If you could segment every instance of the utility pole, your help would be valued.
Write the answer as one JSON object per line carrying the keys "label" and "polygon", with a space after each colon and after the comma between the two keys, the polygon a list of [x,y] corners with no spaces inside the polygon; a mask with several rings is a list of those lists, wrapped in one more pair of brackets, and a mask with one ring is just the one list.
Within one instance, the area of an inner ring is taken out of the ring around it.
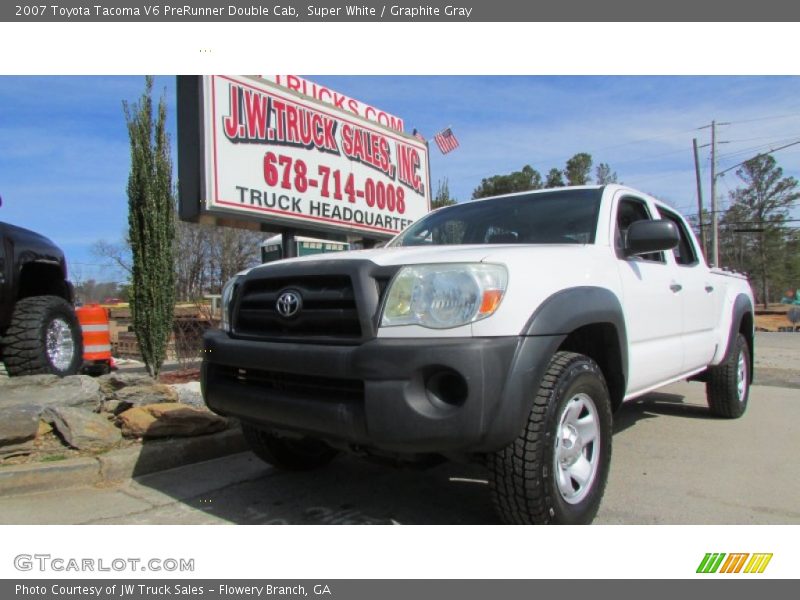
{"label": "utility pole", "polygon": [[711,127],[711,165],[710,169],[711,175],[710,191],[711,197],[710,202],[712,217],[712,266],[719,266],[719,243],[718,216],[716,196],[716,122],[712,120]]}
{"label": "utility pole", "polygon": [[705,225],[703,222],[703,205],[702,190],[698,150],[697,139],[693,137],[693,150],[696,175],[696,180],[698,207],[698,221],[699,225],[701,246],[704,256],[708,257],[708,251],[706,237],[706,230]]}
{"label": "utility pole", "polygon": [[711,196],[710,203],[712,219],[711,262],[711,266],[719,266],[719,212],[717,207],[716,188],[716,181],[717,177],[716,170],[716,145],[719,143],[729,143],[726,141],[718,141],[716,138],[716,126],[728,125],[731,123],[718,123],[712,120],[711,125],[702,127],[700,129],[711,128],[711,173],[710,192]]}

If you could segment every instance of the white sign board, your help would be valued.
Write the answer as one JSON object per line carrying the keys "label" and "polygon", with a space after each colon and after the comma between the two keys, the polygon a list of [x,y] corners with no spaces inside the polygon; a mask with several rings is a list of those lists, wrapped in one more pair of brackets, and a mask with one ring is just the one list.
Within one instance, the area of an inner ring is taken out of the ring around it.
{"label": "white sign board", "polygon": [[261,75],[262,78],[299,93],[313,98],[321,102],[326,103],[389,128],[402,132],[404,131],[404,124],[403,119],[380,109],[320,84],[295,75]]}
{"label": "white sign board", "polygon": [[283,226],[363,234],[370,237],[390,237],[430,211],[430,190],[427,145],[419,140],[318,102],[300,96],[260,79],[230,76],[205,76],[203,80],[205,138],[205,211],[225,212],[276,223]]}

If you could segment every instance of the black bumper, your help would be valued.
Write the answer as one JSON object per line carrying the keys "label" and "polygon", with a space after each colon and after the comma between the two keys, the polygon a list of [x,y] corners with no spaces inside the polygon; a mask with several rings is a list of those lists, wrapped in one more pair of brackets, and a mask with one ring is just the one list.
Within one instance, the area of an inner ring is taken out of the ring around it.
{"label": "black bumper", "polygon": [[402,453],[488,452],[501,448],[513,440],[523,428],[544,369],[563,336],[437,339],[376,339],[354,346],[246,341],[230,337],[222,331],[213,330],[205,333],[202,384],[204,399],[212,411],[263,427],[299,432],[337,443]]}

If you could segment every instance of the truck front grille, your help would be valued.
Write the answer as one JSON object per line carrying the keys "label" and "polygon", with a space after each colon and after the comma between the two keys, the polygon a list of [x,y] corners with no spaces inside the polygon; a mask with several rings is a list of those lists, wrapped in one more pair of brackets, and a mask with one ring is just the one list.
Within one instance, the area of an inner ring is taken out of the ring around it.
{"label": "truck front grille", "polygon": [[[242,288],[234,325],[236,335],[263,339],[314,338],[360,339],[362,332],[353,285],[350,277],[346,275],[316,275],[258,279],[245,282]],[[297,314],[287,317],[278,312],[278,300],[286,292],[294,292],[301,297],[301,306]]]}

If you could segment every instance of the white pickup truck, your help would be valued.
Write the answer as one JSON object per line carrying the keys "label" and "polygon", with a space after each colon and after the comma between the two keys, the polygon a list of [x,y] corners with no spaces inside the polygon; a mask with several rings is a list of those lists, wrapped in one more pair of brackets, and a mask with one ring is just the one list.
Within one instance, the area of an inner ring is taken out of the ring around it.
{"label": "white pickup truck", "polygon": [[612,414],[623,402],[676,380],[704,380],[711,414],[734,419],[745,412],[753,370],[753,296],[745,276],[707,267],[689,226],[673,209],[649,196],[626,187],[611,185],[535,191],[479,200],[440,209],[414,223],[384,248],[277,261],[240,274],[224,287],[222,328],[206,333],[202,383],[206,402],[213,411],[239,418],[254,453],[279,468],[306,469],[325,465],[340,449],[376,457],[411,460],[434,456],[485,461],[489,468],[491,493],[499,516],[506,523],[589,523],[597,512],[607,479],[612,445]]}

